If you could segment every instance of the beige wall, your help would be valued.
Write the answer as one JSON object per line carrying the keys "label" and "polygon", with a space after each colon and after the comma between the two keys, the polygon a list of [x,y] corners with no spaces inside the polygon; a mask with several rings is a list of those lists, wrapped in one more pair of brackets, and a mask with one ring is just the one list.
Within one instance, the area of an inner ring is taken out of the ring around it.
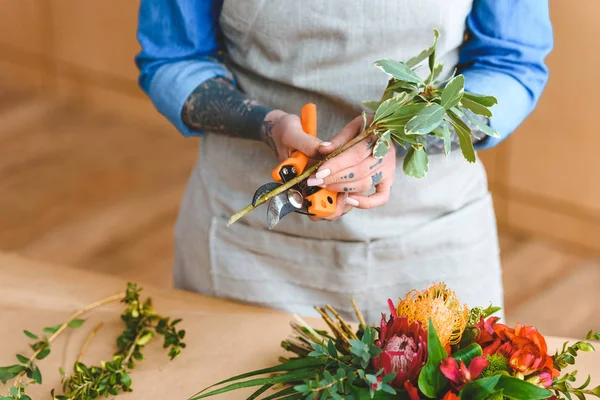
{"label": "beige wall", "polygon": [[[600,28],[597,20],[600,4],[597,0],[581,0],[575,3],[559,0],[550,0],[556,38],[556,49],[548,60],[551,70],[551,80],[538,108],[513,137],[497,148],[480,154],[488,169],[500,225],[509,230],[538,233],[585,251],[600,253],[600,157],[595,155],[600,149],[596,130],[600,100],[595,99],[600,53],[596,51]],[[155,111],[136,84],[137,71],[132,61],[139,48],[135,38],[138,1],[128,0],[0,0],[0,79],[8,79],[31,86],[44,93],[75,98],[88,105],[110,107],[123,113],[164,125],[168,131],[173,130]]]}

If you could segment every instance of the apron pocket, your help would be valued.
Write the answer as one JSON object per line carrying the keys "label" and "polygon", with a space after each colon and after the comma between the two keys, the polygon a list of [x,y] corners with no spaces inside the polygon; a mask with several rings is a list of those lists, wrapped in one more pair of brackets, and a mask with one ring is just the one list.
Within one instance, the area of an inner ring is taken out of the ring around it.
{"label": "apron pocket", "polygon": [[261,305],[307,315],[314,315],[313,306],[329,304],[341,311],[353,311],[350,301],[353,297],[358,301],[365,296],[369,288],[365,284],[364,278],[368,268],[367,259],[368,245],[363,242],[348,242],[302,238],[262,229],[239,223],[227,228],[225,220],[219,217],[213,217],[210,232],[210,243],[211,274],[215,291],[218,296]]}

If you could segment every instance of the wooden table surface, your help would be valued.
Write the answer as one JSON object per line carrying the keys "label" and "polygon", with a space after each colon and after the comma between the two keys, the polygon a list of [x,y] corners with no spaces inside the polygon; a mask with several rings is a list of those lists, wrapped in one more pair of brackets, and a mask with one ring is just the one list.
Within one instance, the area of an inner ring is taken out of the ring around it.
{"label": "wooden table surface", "polygon": [[[177,290],[159,290],[147,287],[143,292],[143,297],[152,296],[157,313],[176,318],[184,318],[180,326],[188,331],[185,340],[187,347],[179,358],[170,362],[157,340],[145,350],[146,359],[131,373],[133,392],[119,397],[125,399],[185,399],[206,386],[235,374],[273,365],[282,353],[278,343],[290,333],[289,314],[266,309],[242,305]],[[75,311],[88,304],[124,290],[127,283],[120,278],[29,260],[13,255],[0,253],[0,365],[14,364],[16,352],[29,356],[28,340],[21,332],[26,329],[38,334],[44,327],[59,324]],[[115,350],[114,343],[116,336],[123,330],[119,316],[123,307],[119,304],[112,304],[93,311],[82,328],[68,331],[53,343],[51,356],[39,363],[43,378],[43,384],[30,390],[33,399],[49,398],[49,390],[60,386],[59,366],[69,372],[89,331],[101,321],[105,324],[92,342],[83,361],[89,364],[109,359]],[[600,385],[600,353],[586,353],[578,357],[578,368],[581,376],[593,374],[592,384]],[[548,337],[549,349],[558,348],[566,339]],[[243,399],[242,391],[217,397],[219,399]]]}

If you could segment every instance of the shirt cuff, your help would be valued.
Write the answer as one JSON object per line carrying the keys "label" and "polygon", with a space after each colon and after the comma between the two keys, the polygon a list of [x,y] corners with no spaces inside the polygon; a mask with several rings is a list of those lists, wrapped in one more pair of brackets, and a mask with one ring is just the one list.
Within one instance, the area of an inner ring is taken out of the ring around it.
{"label": "shirt cuff", "polygon": [[522,122],[529,114],[532,110],[533,102],[531,95],[527,90],[518,80],[507,74],[475,68],[465,70],[462,72],[465,77],[465,90],[476,94],[489,95],[496,97],[499,103],[491,108],[493,116],[489,121],[490,126],[500,134],[500,138],[488,137],[480,141],[475,144],[475,150],[482,150],[494,147],[507,138]]}
{"label": "shirt cuff", "polygon": [[207,80],[218,77],[222,77],[233,81],[233,76],[224,66],[214,61],[196,60],[190,60],[166,64],[160,67],[155,73],[149,86],[148,94],[157,110],[162,114],[185,136],[200,136],[205,132],[193,131],[184,124],[181,118],[181,113],[185,102],[191,93],[201,84]]}

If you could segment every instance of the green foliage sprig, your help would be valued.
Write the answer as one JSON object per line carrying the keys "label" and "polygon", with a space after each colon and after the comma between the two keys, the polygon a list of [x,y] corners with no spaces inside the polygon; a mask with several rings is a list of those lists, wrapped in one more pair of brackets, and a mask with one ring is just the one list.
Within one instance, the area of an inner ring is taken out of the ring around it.
{"label": "green foliage sprig", "polygon": [[[600,386],[588,390],[591,379],[589,375],[584,383],[577,387],[573,387],[571,383],[575,381],[577,376],[577,371],[573,371],[565,374],[554,381],[550,389],[554,391],[559,399],[567,398],[571,400],[573,395],[579,399],[585,399],[586,394],[600,398]],[[600,333],[595,333],[591,330],[587,335],[585,340],[577,342],[569,346],[568,342],[564,343],[562,349],[553,356],[555,367],[561,370],[567,367],[575,364],[575,359],[580,351],[585,352],[596,351],[590,340],[600,341]]]}
{"label": "green foliage sprig", "polygon": [[[364,101],[364,105],[374,111],[374,117],[371,123],[363,111],[363,130],[353,139],[305,171],[300,175],[259,198],[255,204],[251,204],[233,215],[229,221],[229,226],[251,211],[315,173],[324,162],[348,150],[356,144],[373,135],[378,138],[373,150],[373,157],[381,160],[390,150],[394,142],[407,150],[402,169],[407,175],[417,178],[424,178],[428,171],[427,136],[432,136],[443,141],[446,155],[450,154],[452,133],[457,135],[462,153],[466,160],[472,163],[477,161],[472,140],[478,139],[466,121],[488,136],[499,137],[498,133],[482,120],[493,116],[490,108],[498,103],[495,97],[465,92],[465,80],[463,75],[456,75],[457,70],[446,80],[439,79],[443,71],[443,64],[436,61],[436,52],[440,32],[434,29],[434,42],[432,46],[405,62],[388,59],[378,60],[373,64],[389,76],[388,84],[379,101]],[[428,59],[429,73],[424,80],[417,73],[421,63]]]}
{"label": "green foliage sprig", "polygon": [[[18,354],[16,359],[21,363],[0,368],[0,380],[4,385],[9,381],[14,381],[9,393],[0,400],[32,400],[26,393],[26,389],[30,384],[42,384],[42,374],[35,362],[49,356],[51,349],[50,345],[66,328],[80,328],[85,321],[78,318],[93,309],[115,301],[120,301],[126,304],[126,308],[121,317],[126,327],[124,331],[117,339],[117,350],[111,361],[103,362],[98,366],[88,366],[81,362],[85,349],[101,325],[97,326],[90,334],[86,340],[70,376],[67,376],[63,369],[59,368],[62,379],[64,394],[56,395],[51,391],[52,399],[57,400],[87,400],[131,391],[131,379],[128,372],[136,366],[134,360],[140,360],[144,358],[142,350],[157,334],[164,337],[163,347],[168,348],[171,360],[179,355],[185,345],[182,341],[185,335],[185,330],[179,330],[175,327],[181,320],[170,321],[170,318],[158,315],[152,307],[150,297],[142,302],[140,298],[141,288],[129,282],[126,291],[91,304],[74,313],[67,321],[60,325],[44,328],[43,331],[51,335],[39,337],[28,331],[24,332],[27,337],[36,341],[29,346],[35,351],[30,358]],[[29,381],[23,380],[26,375]]]}

